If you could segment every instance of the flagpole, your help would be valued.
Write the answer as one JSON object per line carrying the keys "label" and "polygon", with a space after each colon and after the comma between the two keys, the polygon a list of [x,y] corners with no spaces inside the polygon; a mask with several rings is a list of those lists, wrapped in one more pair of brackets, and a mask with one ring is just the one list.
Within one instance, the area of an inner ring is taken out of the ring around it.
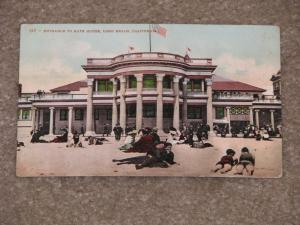
{"label": "flagpole", "polygon": [[151,25],[149,23],[149,47],[150,53],[152,51],[151,46],[151,28],[150,30]]}

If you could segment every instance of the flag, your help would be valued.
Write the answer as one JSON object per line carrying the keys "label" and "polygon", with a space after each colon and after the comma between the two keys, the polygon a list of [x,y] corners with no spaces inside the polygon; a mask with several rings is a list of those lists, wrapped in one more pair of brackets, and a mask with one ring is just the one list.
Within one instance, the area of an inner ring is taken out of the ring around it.
{"label": "flag", "polygon": [[152,25],[153,31],[164,37],[166,37],[167,31],[167,29],[157,24],[153,24],[155,25]]}
{"label": "flag", "polygon": [[133,51],[134,49],[134,47],[130,46],[128,47],[129,51]]}
{"label": "flag", "polygon": [[187,51],[191,52],[191,50],[188,46],[187,49]]}

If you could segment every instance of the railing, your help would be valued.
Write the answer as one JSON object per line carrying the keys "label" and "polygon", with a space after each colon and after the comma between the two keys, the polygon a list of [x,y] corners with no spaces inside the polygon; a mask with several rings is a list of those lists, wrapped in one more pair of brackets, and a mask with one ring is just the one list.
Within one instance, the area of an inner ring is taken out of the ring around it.
{"label": "railing", "polygon": [[139,60],[143,59],[154,60],[163,60],[180,62],[184,62],[193,65],[212,65],[212,59],[206,58],[194,58],[186,59],[182,56],[168,53],[159,53],[155,52],[149,53],[150,52],[146,52],[142,53],[135,53],[120,55],[116,57],[112,58],[88,58],[87,60],[87,64],[90,65],[104,65],[102,66],[108,65],[119,62],[131,60]]}
{"label": "railing", "polygon": [[188,91],[187,94],[187,96],[207,96],[207,92],[199,91]]}
{"label": "railing", "polygon": [[20,103],[24,103],[29,102],[34,98],[31,96],[27,96],[29,97],[19,97],[18,102]]}
{"label": "railing", "polygon": [[99,92],[93,92],[93,95],[96,96],[109,96],[113,94],[113,92],[105,91],[107,92],[101,92],[97,91]]}
{"label": "railing", "polygon": [[44,94],[42,95],[34,95],[32,99],[31,97],[31,100],[36,100],[40,101],[47,100],[77,100],[86,99],[87,97],[87,95],[85,94]]}
{"label": "railing", "polygon": [[213,95],[213,99],[218,100],[253,100],[253,96],[251,95]]}
{"label": "railing", "polygon": [[277,104],[281,104],[281,100],[277,97],[273,95],[263,95],[262,98],[255,98],[253,103],[266,103],[275,104],[273,103]]}

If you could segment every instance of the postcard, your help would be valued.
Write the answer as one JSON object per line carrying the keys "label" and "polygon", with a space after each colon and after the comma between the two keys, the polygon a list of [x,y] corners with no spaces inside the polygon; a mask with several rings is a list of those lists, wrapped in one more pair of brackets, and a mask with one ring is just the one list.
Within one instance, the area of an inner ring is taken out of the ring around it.
{"label": "postcard", "polygon": [[21,28],[20,49],[18,113],[17,129],[17,157],[16,170],[17,176],[24,177],[53,176],[168,176],[277,178],[282,176],[282,123],[281,100],[280,37],[279,27],[273,26],[245,25],[115,24],[23,24]]}

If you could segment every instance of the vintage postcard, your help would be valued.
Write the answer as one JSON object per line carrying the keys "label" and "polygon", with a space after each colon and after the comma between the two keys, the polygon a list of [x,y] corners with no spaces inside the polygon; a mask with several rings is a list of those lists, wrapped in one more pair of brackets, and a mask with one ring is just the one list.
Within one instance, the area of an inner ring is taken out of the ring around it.
{"label": "vintage postcard", "polygon": [[281,101],[280,38],[279,28],[275,26],[144,24],[23,24],[21,28],[18,112],[17,162],[16,169],[17,176],[25,177],[44,176],[173,176],[246,177],[265,178],[282,177],[282,124]]}

